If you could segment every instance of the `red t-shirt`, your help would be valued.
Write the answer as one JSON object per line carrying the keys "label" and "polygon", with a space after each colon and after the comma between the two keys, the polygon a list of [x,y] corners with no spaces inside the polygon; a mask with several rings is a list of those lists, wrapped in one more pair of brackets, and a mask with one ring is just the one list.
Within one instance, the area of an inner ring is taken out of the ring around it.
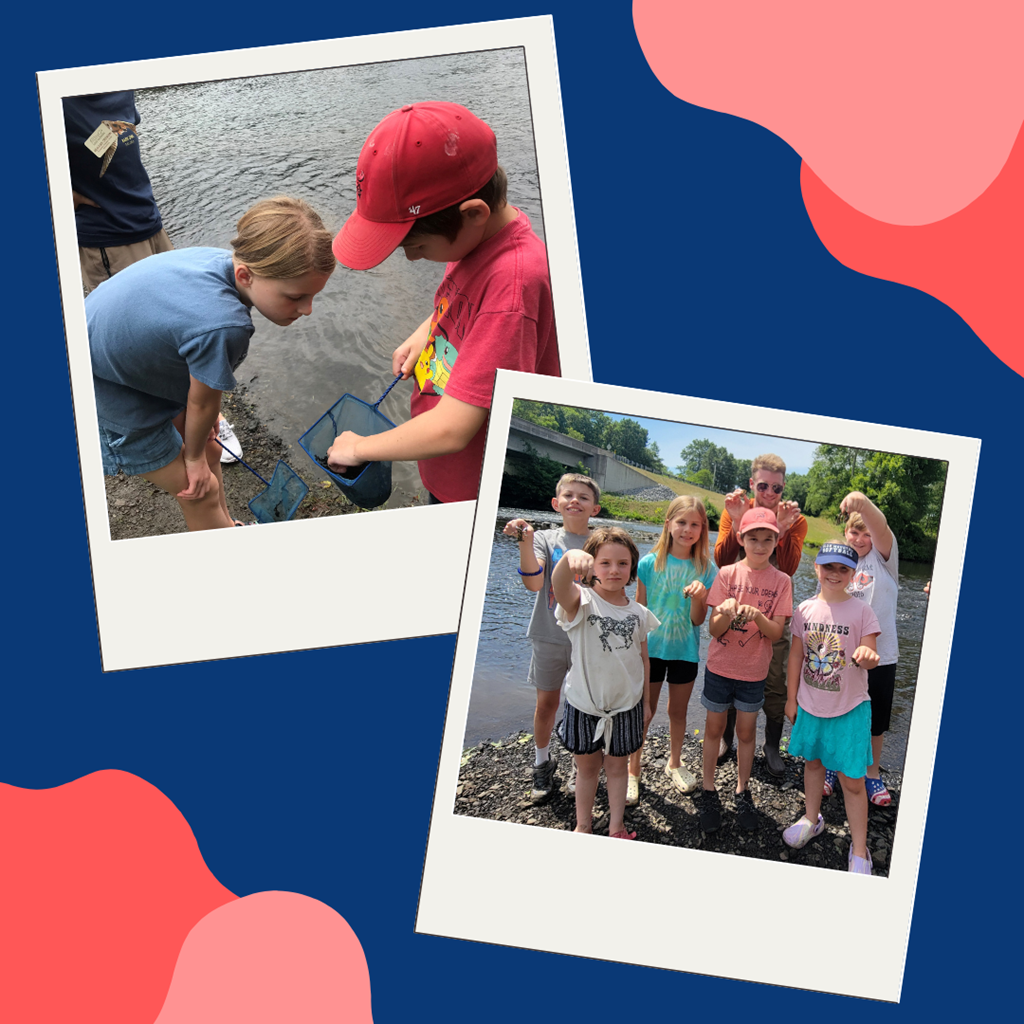
{"label": "red t-shirt", "polygon": [[[415,368],[411,409],[413,417],[433,408],[444,394],[468,404],[490,409],[495,371],[499,368],[559,376],[560,369],[545,245],[532,230],[528,217],[520,211],[519,216],[463,259],[447,265],[445,275],[435,294],[435,307],[428,342]],[[476,500],[487,429],[487,420],[462,452],[421,460],[418,464],[423,485],[440,501]]]}

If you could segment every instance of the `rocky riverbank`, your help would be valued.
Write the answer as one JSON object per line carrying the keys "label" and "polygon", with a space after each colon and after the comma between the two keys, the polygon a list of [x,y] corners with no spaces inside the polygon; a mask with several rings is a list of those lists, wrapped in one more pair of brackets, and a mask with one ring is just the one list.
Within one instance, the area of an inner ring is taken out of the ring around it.
{"label": "rocky riverbank", "polygon": [[[801,850],[792,850],[782,841],[782,832],[804,813],[803,761],[786,755],[787,775],[779,781],[768,774],[758,750],[749,787],[761,819],[761,829],[749,833],[737,825],[732,800],[737,775],[735,752],[719,766],[716,781],[723,805],[723,826],[716,833],[702,833],[699,823],[699,794],[683,795],[671,785],[663,770],[669,753],[667,732],[652,732],[646,742],[639,804],[626,810],[626,823],[640,841],[846,871],[850,838],[841,789],[821,803],[826,830]],[[520,733],[497,743],[483,742],[464,753],[454,811],[460,814],[570,831],[575,827],[575,799],[566,789],[573,758],[553,739],[552,747],[558,759],[557,789],[546,803],[535,806],[529,802],[533,748],[530,734]],[[868,845],[873,859],[875,875],[887,876],[897,820],[902,776],[897,772],[882,772],[893,801],[888,808],[869,806]],[[602,776],[595,806],[594,833],[607,833],[607,799]],[[698,777],[702,746],[691,736],[684,747],[683,761]]]}
{"label": "rocky riverbank", "polygon": [[[298,445],[287,445],[262,422],[244,384],[239,384],[234,391],[223,393],[222,410],[240,440],[244,460],[269,482],[278,460],[283,459],[305,482],[310,490],[294,514],[294,520],[355,513],[363,511],[347,499],[338,487],[321,473]],[[184,518],[173,496],[156,488],[141,477],[120,475],[105,478],[110,533],[113,540],[186,532]],[[265,488],[265,484],[238,462],[222,466],[228,508],[236,519],[250,524],[254,517],[246,505]],[[399,504],[414,505],[421,503],[417,494],[399,496]]]}

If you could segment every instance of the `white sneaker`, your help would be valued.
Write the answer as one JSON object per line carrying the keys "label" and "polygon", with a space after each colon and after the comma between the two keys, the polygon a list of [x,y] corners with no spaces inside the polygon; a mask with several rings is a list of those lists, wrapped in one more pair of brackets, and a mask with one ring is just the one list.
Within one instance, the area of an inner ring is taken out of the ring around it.
{"label": "white sneaker", "polygon": [[221,450],[220,459],[221,463],[231,463],[239,460],[243,454],[241,445],[236,436],[231,425],[225,418],[220,418],[218,426],[218,440],[226,447]]}

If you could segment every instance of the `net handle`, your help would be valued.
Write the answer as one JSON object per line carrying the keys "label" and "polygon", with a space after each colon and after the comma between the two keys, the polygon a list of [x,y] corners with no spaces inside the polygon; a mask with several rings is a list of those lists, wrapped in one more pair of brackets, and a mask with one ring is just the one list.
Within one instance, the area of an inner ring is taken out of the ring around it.
{"label": "net handle", "polygon": [[402,373],[400,372],[372,407],[375,411],[387,396],[392,389],[402,378]]}
{"label": "net handle", "polygon": [[234,452],[220,441],[216,436],[214,440],[225,450],[229,452],[232,456],[254,475],[264,483],[268,488],[271,484],[266,480],[254,469],[250,466]]}

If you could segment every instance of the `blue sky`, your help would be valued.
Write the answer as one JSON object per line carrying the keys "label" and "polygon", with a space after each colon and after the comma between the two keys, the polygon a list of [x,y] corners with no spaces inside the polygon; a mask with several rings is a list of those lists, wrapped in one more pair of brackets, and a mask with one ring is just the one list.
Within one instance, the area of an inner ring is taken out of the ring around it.
{"label": "blue sky", "polygon": [[609,414],[612,419],[630,418],[641,424],[648,432],[649,442],[657,442],[662,461],[673,471],[680,461],[679,454],[692,441],[706,438],[723,447],[738,459],[752,459],[758,455],[770,452],[782,457],[789,473],[807,473],[812,462],[816,443],[767,435],[749,433],[669,421]]}

